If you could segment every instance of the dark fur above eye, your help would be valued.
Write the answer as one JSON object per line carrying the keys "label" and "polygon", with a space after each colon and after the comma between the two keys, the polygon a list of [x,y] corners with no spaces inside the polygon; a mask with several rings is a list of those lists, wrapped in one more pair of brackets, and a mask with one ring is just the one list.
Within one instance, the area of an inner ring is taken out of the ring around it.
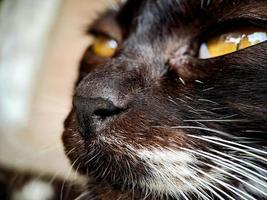
{"label": "dark fur above eye", "polygon": [[[267,1],[259,0],[230,1],[222,0],[162,0],[158,1],[148,0],[127,0],[118,11],[109,11],[93,23],[90,33],[104,37],[94,43],[85,53],[80,66],[80,72],[74,94],[72,110],[66,120],[63,138],[66,153],[75,168],[88,179],[86,191],[91,199],[112,200],[144,199],[151,200],[183,199],[187,200],[204,199],[267,199],[267,100],[267,30],[265,26],[258,26],[254,23],[244,26],[236,23],[247,18],[251,22],[267,22]],[[203,33],[220,24],[224,24],[224,29],[202,41]],[[199,46],[203,41],[206,45],[206,49],[211,56],[206,59],[199,59]],[[117,43],[116,49],[109,48],[108,42],[114,39]],[[231,26],[227,27],[227,22],[233,22]],[[229,46],[230,39],[235,45]]]}

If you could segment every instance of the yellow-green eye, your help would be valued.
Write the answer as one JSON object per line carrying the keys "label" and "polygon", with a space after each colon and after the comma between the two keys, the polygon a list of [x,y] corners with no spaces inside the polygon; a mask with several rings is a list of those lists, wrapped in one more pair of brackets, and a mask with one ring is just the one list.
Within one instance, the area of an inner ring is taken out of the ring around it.
{"label": "yellow-green eye", "polygon": [[205,59],[207,58],[211,58],[224,55],[227,54],[255,45],[262,42],[267,41],[267,30],[262,28],[256,27],[247,27],[245,28],[241,28],[237,31],[223,32],[223,33],[209,39],[203,43],[201,44],[199,52],[199,58]]}
{"label": "yellow-green eye", "polygon": [[115,40],[105,36],[97,36],[94,41],[91,47],[93,53],[98,56],[103,57],[109,57],[113,56],[118,46],[118,44]]}

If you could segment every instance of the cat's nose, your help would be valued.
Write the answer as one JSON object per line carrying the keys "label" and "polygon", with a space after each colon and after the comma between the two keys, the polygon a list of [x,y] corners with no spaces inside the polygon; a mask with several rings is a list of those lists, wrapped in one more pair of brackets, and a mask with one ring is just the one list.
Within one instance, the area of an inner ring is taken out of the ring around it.
{"label": "cat's nose", "polygon": [[100,127],[107,118],[111,118],[117,115],[123,111],[123,109],[116,106],[114,104],[111,100],[105,99],[101,97],[93,98],[88,98],[77,96],[75,96],[73,101],[74,107],[76,111],[80,128],[80,132],[87,135],[90,134],[95,131],[96,128]]}

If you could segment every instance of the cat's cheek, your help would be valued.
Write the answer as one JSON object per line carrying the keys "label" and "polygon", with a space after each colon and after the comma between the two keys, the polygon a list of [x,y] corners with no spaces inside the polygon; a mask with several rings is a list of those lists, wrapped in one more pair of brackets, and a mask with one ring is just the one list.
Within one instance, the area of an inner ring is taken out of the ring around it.
{"label": "cat's cheek", "polygon": [[65,129],[62,135],[62,139],[64,146],[64,150],[66,155],[69,159],[74,169],[76,169],[82,173],[85,171],[84,167],[82,163],[83,163],[86,155],[85,154],[86,144],[78,130],[77,121],[75,117],[73,110],[69,115],[67,119],[65,121]]}

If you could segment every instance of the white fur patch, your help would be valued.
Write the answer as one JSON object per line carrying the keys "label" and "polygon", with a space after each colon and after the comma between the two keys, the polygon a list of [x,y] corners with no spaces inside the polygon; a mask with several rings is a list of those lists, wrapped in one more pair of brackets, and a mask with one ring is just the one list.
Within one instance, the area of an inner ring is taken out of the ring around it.
{"label": "white fur patch", "polygon": [[55,194],[54,190],[50,184],[42,181],[40,180],[32,180],[29,182],[19,190],[17,191],[13,194],[11,199],[14,200],[52,200]]}
{"label": "white fur patch", "polygon": [[146,178],[140,183],[142,187],[151,192],[160,196],[169,195],[177,199],[188,199],[187,196],[188,193],[193,193],[197,195],[198,199],[207,199],[207,198],[203,189],[207,189],[211,191],[214,191],[210,186],[214,184],[214,179],[223,179],[223,177],[218,177],[218,174],[211,171],[209,172],[209,176],[204,176],[199,174],[194,168],[198,162],[196,158],[192,153],[181,150],[166,148],[157,149],[150,150],[140,150],[137,155],[143,160],[147,166],[152,170],[148,172],[152,177],[150,178]]}
{"label": "white fur patch", "polygon": [[143,159],[151,170],[153,170],[148,173],[152,173],[153,177],[151,180],[146,180],[141,184],[144,186],[155,192],[163,194],[169,194],[174,196],[178,195],[177,192],[177,188],[179,188],[179,191],[188,191],[193,189],[191,185],[194,180],[189,179],[196,176],[196,172],[189,167],[188,164],[196,163],[195,158],[189,153],[178,150],[166,149],[155,149],[153,150],[142,150],[138,152],[139,156]]}

